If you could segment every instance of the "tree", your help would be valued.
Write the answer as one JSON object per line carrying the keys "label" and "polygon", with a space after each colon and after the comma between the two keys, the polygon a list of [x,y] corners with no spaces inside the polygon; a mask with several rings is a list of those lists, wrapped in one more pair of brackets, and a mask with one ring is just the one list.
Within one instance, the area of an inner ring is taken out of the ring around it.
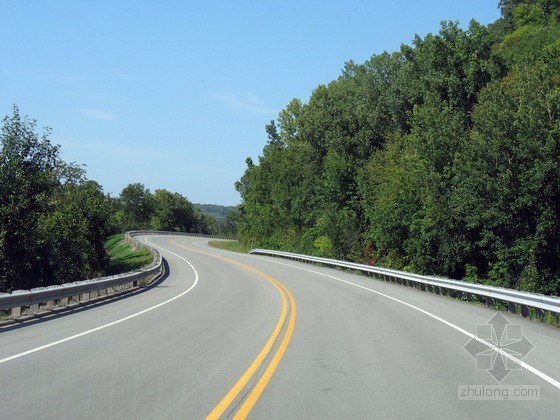
{"label": "tree", "polygon": [[502,14],[502,18],[506,23],[508,29],[512,31],[517,27],[528,24],[545,24],[547,19],[556,20],[560,17],[560,0],[500,0],[499,4]]}
{"label": "tree", "polygon": [[154,211],[151,217],[151,227],[153,230],[166,231],[191,232],[198,232],[200,227],[198,224],[202,222],[202,218],[197,218],[193,205],[184,197],[178,193],[172,193],[164,189],[156,189],[152,202]]}
{"label": "tree", "polygon": [[118,219],[121,224],[121,230],[125,231],[130,230],[148,229],[150,226],[151,219],[154,209],[153,197],[149,189],[140,183],[131,183],[124,188],[121,192],[118,200],[120,209]]}
{"label": "tree", "polygon": [[48,210],[40,215],[37,224],[37,245],[42,249],[37,258],[43,267],[45,279],[49,279],[47,284],[55,284],[102,276],[108,264],[108,258],[103,244],[109,232],[108,222],[109,218],[107,200],[100,187],[95,181],[84,181],[77,184],[67,183],[61,186],[51,197]]}
{"label": "tree", "polygon": [[40,138],[36,131],[36,122],[20,116],[18,107],[14,107],[12,116],[4,118],[0,139],[1,143],[0,158],[0,290],[25,289],[97,276],[103,273],[107,257],[102,243],[109,229],[109,213],[108,200],[97,183],[85,180],[83,168],[62,161],[59,156],[59,147],[51,144],[48,138],[49,129]]}
{"label": "tree", "polygon": [[476,103],[478,93],[485,85],[502,74],[503,69],[492,53],[493,40],[488,28],[472,20],[467,31],[462,30],[456,22],[443,22],[442,27],[437,35],[429,34],[423,38],[416,36],[412,46],[402,45],[401,52],[407,60],[399,77],[398,83],[402,86],[403,93],[411,109],[416,105],[421,105],[427,100],[427,96],[435,95],[441,101],[446,103],[454,109],[462,113],[465,129],[471,127],[470,115]]}
{"label": "tree", "polygon": [[499,3],[504,17],[490,28],[473,21],[465,31],[455,22],[444,22],[439,33],[415,38],[412,45],[403,45],[398,53],[377,55],[362,64],[347,62],[338,80],[316,87],[306,105],[295,99],[266,128],[268,140],[257,163],[249,158],[246,172],[236,186],[241,195],[239,230],[242,239],[253,244],[340,258],[354,258],[419,272],[442,275],[550,293],[560,293],[560,249],[558,139],[560,60],[560,0],[504,0]]}
{"label": "tree", "polygon": [[411,227],[420,213],[423,187],[423,183],[426,178],[424,173],[425,167],[422,163],[416,151],[399,135],[387,142],[384,149],[375,153],[367,164],[360,172],[360,187],[367,226],[366,239],[371,245],[373,249],[373,259],[383,265],[402,269],[410,265],[410,259],[406,254],[405,245],[411,238]]}
{"label": "tree", "polygon": [[36,122],[20,115],[18,107],[14,106],[12,117],[4,117],[0,139],[1,143],[0,164],[0,288],[24,288],[31,284],[37,276],[41,276],[40,268],[34,262],[36,247],[36,230],[39,214],[46,209],[49,197],[59,183],[63,165],[59,157],[59,148],[51,144],[48,138],[49,131],[47,128],[41,138],[36,132]]}
{"label": "tree", "polygon": [[466,223],[472,242],[472,255],[476,257],[471,263],[481,278],[489,278],[494,284],[548,293],[560,293],[560,170],[557,163],[560,152],[560,89],[557,73],[542,63],[531,67],[520,68],[505,78],[490,85],[483,91],[474,116],[476,128],[464,153],[458,157],[452,199],[455,210]]}

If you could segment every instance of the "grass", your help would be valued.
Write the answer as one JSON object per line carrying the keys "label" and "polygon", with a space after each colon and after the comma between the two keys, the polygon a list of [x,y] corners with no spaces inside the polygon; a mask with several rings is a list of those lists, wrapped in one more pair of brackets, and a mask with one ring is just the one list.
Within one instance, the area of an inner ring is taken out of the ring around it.
{"label": "grass", "polygon": [[212,247],[224,250],[242,253],[248,253],[250,247],[238,241],[227,241],[215,240],[209,242],[208,245]]}
{"label": "grass", "polygon": [[136,270],[145,267],[151,263],[153,259],[149,251],[142,249],[135,250],[124,239],[124,234],[117,234],[108,238],[105,243],[105,247],[110,257],[110,263],[107,271],[107,275],[113,275],[120,274]]}

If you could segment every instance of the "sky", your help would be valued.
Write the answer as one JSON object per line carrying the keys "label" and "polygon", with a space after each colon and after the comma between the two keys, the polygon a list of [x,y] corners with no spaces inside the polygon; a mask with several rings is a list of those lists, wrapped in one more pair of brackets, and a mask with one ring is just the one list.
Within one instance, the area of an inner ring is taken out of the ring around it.
{"label": "sky", "polygon": [[245,160],[249,155],[256,161],[267,140],[265,127],[295,97],[306,103],[316,86],[337,80],[346,61],[362,63],[378,53],[398,51],[401,44],[410,44],[416,34],[437,33],[443,20],[458,21],[465,29],[472,18],[486,25],[499,18],[498,0],[392,0],[183,0],[0,0],[0,117],[11,115],[13,106],[17,104],[22,114],[36,120],[39,133],[51,126],[50,142],[60,145],[63,160],[85,165],[87,177],[101,184],[105,192],[117,197],[127,184],[140,182],[152,191],[161,188],[180,193],[192,202],[231,205],[240,204],[240,198],[233,186],[246,169]]}

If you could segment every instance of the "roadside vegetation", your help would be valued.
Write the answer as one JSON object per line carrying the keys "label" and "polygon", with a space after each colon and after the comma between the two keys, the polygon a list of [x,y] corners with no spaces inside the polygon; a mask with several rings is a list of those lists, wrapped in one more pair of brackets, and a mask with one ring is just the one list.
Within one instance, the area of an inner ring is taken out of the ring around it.
{"label": "roadside vegetation", "polygon": [[144,268],[152,263],[153,258],[149,251],[142,249],[134,249],[129,243],[125,241],[124,234],[111,235],[105,242],[105,248],[109,256],[109,263],[105,273],[108,275],[113,275],[120,274]]}
{"label": "roadside vegetation", "polygon": [[87,179],[83,167],[62,161],[60,148],[49,141],[50,129],[46,128],[42,134],[37,133],[35,121],[21,115],[18,107],[14,106],[12,115],[3,119],[0,134],[0,292],[54,285],[112,274],[136,265],[136,257],[120,255],[122,243],[116,247],[113,262],[104,243],[111,235],[129,230],[149,229],[201,233],[234,234],[235,213],[220,222],[196,209],[185,196],[162,189],[156,189],[153,193],[141,183],[131,183],[115,198],[104,193],[101,185],[94,181]]}
{"label": "roadside vegetation", "polygon": [[307,103],[294,98],[265,129],[268,139],[257,162],[248,157],[246,170],[236,185],[243,204],[224,215],[221,208],[193,204],[183,195],[160,188],[152,192],[141,183],[128,184],[117,197],[110,197],[97,182],[87,179],[83,167],[62,161],[59,147],[49,142],[50,129],[38,135],[35,122],[21,115],[17,106],[4,118],[0,134],[0,292],[50,285],[100,276],[114,269],[104,243],[112,234],[139,229],[180,231],[238,236],[241,242],[216,245],[247,252],[245,244],[354,261],[540,293],[560,295],[560,0],[499,0],[502,17],[487,27],[473,20],[465,29],[456,22],[443,22],[439,33],[418,37],[395,52],[382,52],[363,63],[347,62],[337,80],[316,87]]}
{"label": "roadside vegetation", "polygon": [[500,0],[502,18],[487,26],[472,21],[465,30],[456,22],[443,22],[439,33],[418,37],[395,52],[384,52],[360,64],[349,61],[338,79],[314,89],[307,104],[294,98],[266,128],[268,140],[257,162],[248,157],[246,171],[236,185],[242,199],[238,229],[241,241],[263,247],[355,261],[547,294],[560,294],[560,0]]}
{"label": "roadside vegetation", "polygon": [[243,243],[239,241],[230,241],[214,240],[208,242],[208,245],[212,247],[224,250],[242,253],[247,253],[251,248]]}

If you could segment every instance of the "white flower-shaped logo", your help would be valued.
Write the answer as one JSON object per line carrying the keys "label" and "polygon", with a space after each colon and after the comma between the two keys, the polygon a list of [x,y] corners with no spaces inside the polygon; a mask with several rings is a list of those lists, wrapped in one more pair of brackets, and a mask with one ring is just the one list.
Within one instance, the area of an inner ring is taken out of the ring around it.
{"label": "white flower-shaped logo", "polygon": [[[514,360],[506,355],[513,356],[516,360],[521,360],[535,347],[522,333],[522,326],[518,324],[512,324],[499,312],[485,324],[478,324],[476,327],[476,338],[472,338],[464,347],[467,352],[476,360],[476,367],[480,370],[486,370],[500,383],[512,370],[521,370],[521,366]],[[493,345],[492,348],[480,341]]]}

